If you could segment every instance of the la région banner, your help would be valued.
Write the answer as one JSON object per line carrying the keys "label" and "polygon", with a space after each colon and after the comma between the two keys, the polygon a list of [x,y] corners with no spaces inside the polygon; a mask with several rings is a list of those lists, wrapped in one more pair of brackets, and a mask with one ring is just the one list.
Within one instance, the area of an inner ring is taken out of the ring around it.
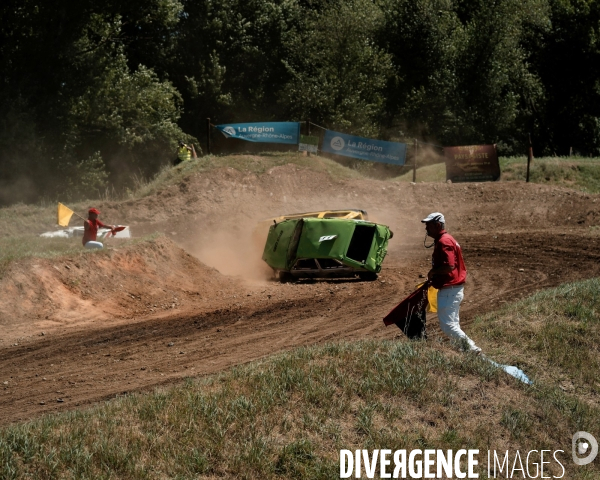
{"label": "la r\u00e9gion banner", "polygon": [[397,142],[392,142],[366,138],[345,134],[326,129],[321,150],[325,152],[371,161],[400,165],[404,165],[406,156],[406,144]]}
{"label": "la r\u00e9gion banner", "polygon": [[271,143],[298,144],[300,135],[300,122],[256,122],[254,123],[241,123],[217,125],[215,127],[228,138],[233,138],[253,142]]}

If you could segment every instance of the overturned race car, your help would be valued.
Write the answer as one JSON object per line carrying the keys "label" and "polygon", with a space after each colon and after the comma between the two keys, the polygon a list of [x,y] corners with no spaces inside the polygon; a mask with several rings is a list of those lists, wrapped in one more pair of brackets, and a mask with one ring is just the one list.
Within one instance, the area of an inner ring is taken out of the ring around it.
{"label": "overturned race car", "polygon": [[262,258],[273,270],[274,276],[282,282],[287,282],[302,278],[320,278],[359,277],[363,280],[376,280],[387,251],[388,240],[394,235],[387,226],[357,219],[335,219],[302,218],[286,220],[270,227]]}

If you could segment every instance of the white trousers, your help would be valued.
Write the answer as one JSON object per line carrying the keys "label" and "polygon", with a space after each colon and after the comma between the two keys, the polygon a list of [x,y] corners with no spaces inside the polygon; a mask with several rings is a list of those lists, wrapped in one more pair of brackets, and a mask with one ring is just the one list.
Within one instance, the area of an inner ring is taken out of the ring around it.
{"label": "white trousers", "polygon": [[482,350],[461,330],[459,322],[459,313],[460,305],[464,297],[464,287],[461,285],[451,287],[447,287],[439,290],[437,296],[437,312],[441,330],[452,340],[463,345],[469,350],[476,352]]}
{"label": "white trousers", "polygon": [[101,242],[93,241],[88,241],[87,243],[86,241],[85,248],[88,249],[101,249],[103,248],[103,244]]}

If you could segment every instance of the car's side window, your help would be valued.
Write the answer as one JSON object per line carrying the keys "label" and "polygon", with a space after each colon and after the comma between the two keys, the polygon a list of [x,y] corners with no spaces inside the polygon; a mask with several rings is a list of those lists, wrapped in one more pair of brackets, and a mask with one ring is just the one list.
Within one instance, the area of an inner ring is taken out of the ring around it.
{"label": "car's side window", "polygon": [[341,262],[335,259],[327,259],[322,258],[317,260],[317,261],[322,269],[328,269],[343,268],[344,266]]}
{"label": "car's side window", "polygon": [[300,270],[313,269],[317,269],[317,267],[316,263],[314,259],[300,259],[296,262],[295,269]]}

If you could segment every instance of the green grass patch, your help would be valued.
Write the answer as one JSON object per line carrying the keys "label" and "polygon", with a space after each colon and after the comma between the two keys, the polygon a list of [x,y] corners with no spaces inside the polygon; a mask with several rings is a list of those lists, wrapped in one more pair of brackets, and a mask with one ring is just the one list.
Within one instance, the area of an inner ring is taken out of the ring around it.
{"label": "green grass patch", "polygon": [[[439,164],[428,165],[423,167],[417,168],[416,177],[417,182],[446,182],[446,168],[445,163],[437,163]],[[411,170],[399,176],[391,179],[392,181],[409,182],[413,182],[413,171]]]}
{"label": "green grass patch", "polygon": [[595,278],[579,282],[565,284],[553,289],[541,291],[523,300],[505,306],[500,310],[477,319],[471,330],[479,345],[500,359],[516,363],[547,383],[591,397],[596,404],[600,403],[600,279]]}
{"label": "green grass patch", "polygon": [[[530,168],[530,182],[546,184],[565,187],[590,193],[600,193],[600,159],[583,157],[545,157],[541,158],[535,158]],[[526,157],[501,157],[499,161],[502,174],[501,181],[526,181],[526,167],[527,161]],[[416,182],[446,182],[446,170],[444,162],[439,164],[428,165],[417,169]],[[413,171],[408,171],[402,175],[394,178],[394,181],[413,182]]]}
{"label": "green grass patch", "polygon": [[[589,193],[600,193],[600,158],[574,157],[544,157],[534,159],[530,167],[530,182],[566,187]],[[527,161],[526,157],[500,159],[503,181],[509,181],[514,180],[525,181]]]}
{"label": "green grass patch", "polygon": [[[575,430],[599,431],[600,411],[559,390],[528,387],[476,357],[438,349],[421,342],[391,341],[363,341],[302,348],[200,380],[187,379],[183,385],[145,395],[130,395],[89,410],[52,416],[0,429],[0,477],[9,479],[30,478],[244,478],[327,479],[339,477],[339,449],[370,449],[463,448],[527,450],[545,448],[566,450]],[[577,471],[565,462],[569,478],[583,478],[599,470],[593,465]],[[553,475],[561,474],[558,465]]]}

